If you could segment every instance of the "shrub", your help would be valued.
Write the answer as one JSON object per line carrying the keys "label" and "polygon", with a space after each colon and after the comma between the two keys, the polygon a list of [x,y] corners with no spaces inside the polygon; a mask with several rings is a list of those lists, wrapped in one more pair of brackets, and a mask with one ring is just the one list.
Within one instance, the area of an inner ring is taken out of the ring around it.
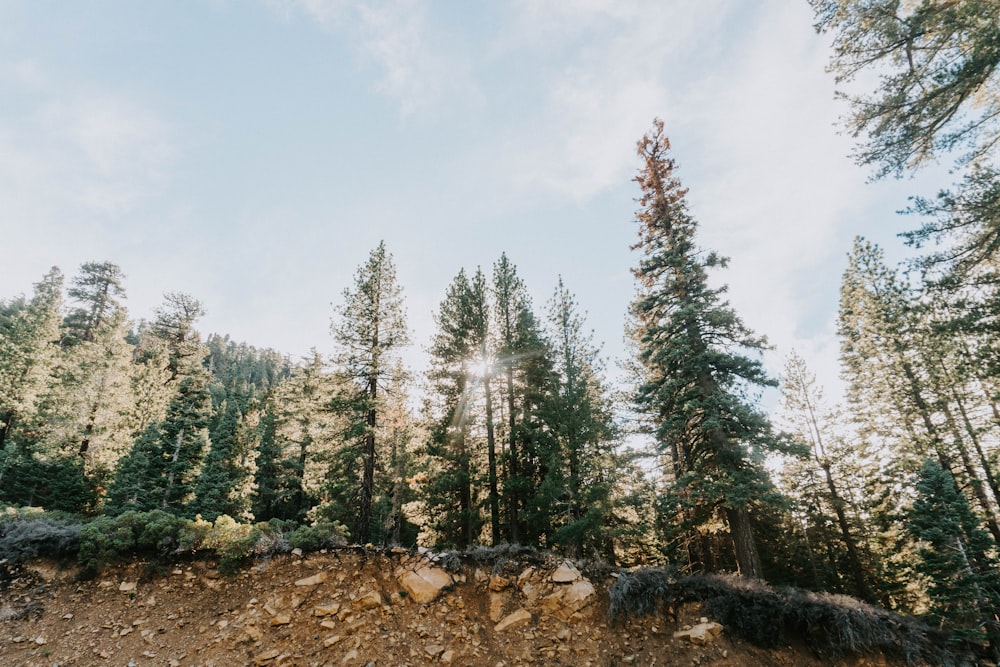
{"label": "shrub", "polygon": [[39,512],[37,516],[15,514],[6,516],[0,524],[0,558],[14,564],[40,557],[62,559],[74,557],[79,550],[81,525],[77,522],[60,518]]}
{"label": "shrub", "polygon": [[115,517],[99,517],[84,525],[80,533],[79,563],[88,573],[95,573],[110,563],[125,557],[148,557],[163,558],[177,553],[186,524],[186,520],[161,510],[154,510],[149,512],[129,511]]}
{"label": "shrub", "polygon": [[321,522],[311,526],[304,525],[299,527],[288,534],[288,541],[292,548],[298,548],[304,551],[317,551],[324,548],[342,546],[347,543],[347,529],[337,522]]}
{"label": "shrub", "polygon": [[678,606],[686,602],[700,602],[704,612],[725,626],[728,633],[762,647],[774,648],[786,643],[792,637],[801,639],[819,655],[834,660],[850,655],[882,654],[891,659],[903,660],[910,665],[925,663],[949,666],[974,664],[975,646],[957,645],[943,632],[921,622],[848,597],[791,589],[773,589],[761,581],[723,575],[694,575],[676,578],[674,571],[650,568],[631,572],[621,572],[611,589],[609,613],[612,621],[630,614],[641,616],[659,612],[673,615]]}

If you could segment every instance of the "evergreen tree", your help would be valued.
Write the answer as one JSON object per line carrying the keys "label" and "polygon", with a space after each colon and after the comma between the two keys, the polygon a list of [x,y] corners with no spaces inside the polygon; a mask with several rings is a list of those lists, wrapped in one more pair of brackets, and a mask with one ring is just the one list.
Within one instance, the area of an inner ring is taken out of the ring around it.
{"label": "evergreen tree", "polygon": [[134,445],[122,459],[116,469],[106,497],[103,512],[108,515],[115,516],[128,511],[147,511],[160,508],[158,490],[162,488],[163,460],[161,443],[162,433],[157,422],[146,427],[137,439]]}
{"label": "evergreen tree", "polygon": [[135,445],[119,466],[108,494],[107,508],[109,513],[118,513],[132,509],[141,510],[160,509],[176,514],[183,514],[185,505],[191,498],[198,472],[209,443],[208,428],[211,416],[211,402],[205,375],[196,373],[181,380],[176,393],[169,405],[165,419],[160,423],[149,426],[138,439]]}
{"label": "evergreen tree", "polygon": [[[13,309],[0,332],[0,455],[6,451],[11,437],[18,423],[31,417],[37,406],[37,400],[48,386],[56,357],[61,315],[63,277],[58,268],[54,266],[40,282],[35,284],[33,297],[22,307]],[[33,439],[32,434],[24,434],[21,445],[26,446],[25,439]],[[4,473],[0,464],[0,478]]]}
{"label": "evergreen tree", "polygon": [[480,367],[482,321],[478,319],[476,295],[463,269],[450,284],[435,316],[437,330],[430,347],[431,366],[428,374],[433,394],[431,404],[434,411],[428,453],[434,466],[433,477],[428,489],[433,527],[440,536],[443,543],[465,548],[476,542],[484,521],[480,514],[474,482],[480,477],[474,469],[474,444],[471,432],[472,423],[477,420],[475,373]]}
{"label": "evergreen tree", "polygon": [[272,396],[269,414],[264,421],[256,482],[266,508],[258,519],[274,518],[304,520],[315,505],[335,503],[336,507],[326,509],[336,520],[345,521],[353,508],[349,500],[357,485],[356,450],[341,443],[348,419],[338,417],[334,410],[335,403],[345,390],[331,373],[321,355],[314,348],[303,364],[294,370],[291,377],[277,386]]}
{"label": "evergreen tree", "polygon": [[63,344],[72,345],[82,342],[94,342],[97,333],[107,321],[121,312],[122,308],[120,299],[124,298],[125,292],[122,283],[124,276],[119,266],[110,262],[87,262],[80,267],[80,273],[75,277],[71,286],[67,291],[69,298],[78,305],[68,313],[63,323],[64,329]]}
{"label": "evergreen tree", "polygon": [[[812,462],[822,471],[822,482],[814,480],[807,484],[800,483],[795,486],[801,493],[807,489],[813,489],[806,509],[821,512],[810,522],[821,527],[828,519],[830,511],[835,516],[839,539],[846,550],[844,568],[835,563],[834,574],[846,568],[853,583],[851,590],[855,595],[870,602],[876,602],[868,580],[861,547],[857,535],[857,521],[849,515],[849,506],[843,485],[838,479],[841,467],[851,460],[849,448],[843,443],[838,433],[842,428],[835,412],[824,406],[822,389],[817,385],[815,375],[810,372],[802,358],[793,351],[787,360],[784,372],[781,378],[783,414],[791,427],[793,438],[810,445]],[[816,488],[820,485],[825,488],[821,491]]]}
{"label": "evergreen tree", "polygon": [[362,463],[362,474],[357,496],[357,516],[354,522],[353,538],[363,543],[368,541],[371,529],[377,449],[376,444],[378,419],[383,397],[382,392],[398,378],[400,368],[394,362],[400,348],[409,343],[409,333],[406,327],[400,287],[396,281],[395,267],[383,241],[370,255],[366,263],[356,272],[354,288],[345,290],[344,298],[331,329],[339,348],[337,361],[342,372],[355,386],[354,414],[352,436],[356,440]]}
{"label": "evergreen tree", "polygon": [[878,88],[866,95],[843,94],[853,109],[846,126],[855,137],[865,137],[857,156],[859,163],[875,165],[879,176],[902,173],[929,162],[942,153],[962,148],[961,162],[977,161],[993,149],[1000,138],[1000,29],[997,0],[960,0],[952,2],[933,0],[810,0],[817,17],[817,30],[833,34],[833,54],[830,65],[840,84],[878,73]]}
{"label": "evergreen tree", "polygon": [[496,546],[501,542],[500,493],[499,489],[498,456],[494,411],[493,388],[495,368],[495,360],[493,350],[492,331],[487,281],[481,269],[477,268],[470,285],[470,293],[474,339],[478,352],[474,361],[483,391],[483,420],[486,433],[488,494],[490,517],[491,543]]}
{"label": "evergreen tree", "polygon": [[[765,341],[753,335],[722,299],[722,290],[710,288],[706,271],[726,264],[717,254],[699,252],[694,240],[697,224],[686,208],[685,191],[674,174],[675,167],[661,121],[656,120],[653,131],[637,144],[644,165],[636,179],[641,189],[638,240],[634,247],[643,253],[634,274],[638,281],[638,294],[632,306],[634,326],[644,378],[635,397],[639,408],[655,423],[657,448],[668,455],[672,465],[671,496],[682,510],[683,525],[691,530],[714,520],[720,511],[727,522],[738,568],[744,576],[761,577],[760,559],[752,524],[753,507],[772,494],[772,488],[761,463],[761,452],[773,444],[769,421],[751,402],[747,392],[753,388],[773,385],[754,356],[765,348]],[[689,552],[689,557],[703,567],[709,566],[712,555]]]}
{"label": "evergreen tree", "polygon": [[195,328],[195,323],[205,312],[200,302],[188,294],[169,292],[164,295],[164,304],[157,309],[149,330],[154,339],[165,348],[169,382],[175,382],[202,369],[202,362],[209,353],[201,341],[200,334]]}
{"label": "evergreen tree", "polygon": [[932,602],[931,615],[959,629],[958,635],[965,639],[986,640],[992,660],[1000,659],[1000,577],[991,537],[979,527],[979,521],[958,489],[951,475],[930,458],[923,464],[917,485],[918,496],[909,514],[908,528],[913,537],[920,541],[918,571],[928,579],[930,585],[927,592]]}
{"label": "evergreen tree", "polygon": [[502,254],[493,269],[494,310],[496,325],[495,363],[502,380],[502,392],[506,410],[505,430],[507,449],[505,453],[506,471],[504,483],[507,511],[507,538],[511,543],[530,542],[537,538],[538,526],[528,527],[520,516],[521,508],[540,483],[542,475],[540,450],[545,446],[532,440],[547,437],[540,428],[538,412],[543,394],[551,388],[551,367],[546,343],[532,309],[526,287],[506,254]]}
{"label": "evergreen tree", "polygon": [[96,483],[102,485],[135,438],[127,416],[136,400],[132,394],[133,346],[126,340],[129,325],[125,308],[119,299],[124,297],[120,269],[114,264],[105,262],[83,264],[68,293],[75,305],[63,321],[62,342],[56,369],[48,390],[40,402],[39,420],[43,425],[45,448],[67,454],[75,454],[82,459],[85,473]]}
{"label": "evergreen tree", "polygon": [[542,523],[552,531],[546,538],[546,544],[565,547],[574,557],[583,557],[588,549],[591,555],[604,555],[610,552],[611,494],[615,475],[613,441],[616,435],[607,389],[601,377],[602,363],[591,335],[584,331],[584,320],[573,297],[564,286],[561,277],[549,307],[550,338],[557,381],[553,391],[547,396],[544,407],[546,423],[554,436],[553,446],[547,454],[544,479],[533,505],[547,515]]}
{"label": "evergreen tree", "polygon": [[211,445],[194,487],[194,497],[188,506],[188,513],[192,515],[199,514],[208,521],[214,521],[220,514],[244,520],[253,518],[250,508],[253,478],[255,471],[254,461],[258,442],[257,433],[259,414],[252,398],[244,414],[239,400],[234,399],[223,403],[220,421],[211,432]]}

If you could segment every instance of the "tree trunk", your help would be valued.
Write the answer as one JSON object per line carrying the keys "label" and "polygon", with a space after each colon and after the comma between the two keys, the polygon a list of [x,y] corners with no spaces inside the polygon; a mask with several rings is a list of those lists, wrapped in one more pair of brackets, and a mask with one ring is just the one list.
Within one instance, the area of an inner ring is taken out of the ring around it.
{"label": "tree trunk", "polygon": [[177,435],[174,452],[171,461],[171,467],[168,473],[162,504],[162,509],[167,510],[169,506],[168,501],[174,482],[176,465],[179,459],[179,455],[182,445],[184,433],[184,429],[182,427]]}
{"label": "tree trunk", "polygon": [[831,467],[829,463],[822,464],[831,500],[851,565],[852,576],[858,597],[869,602],[877,602],[866,582],[860,556],[855,542],[851,534],[844,509],[845,504],[839,495],[831,473]]}
{"label": "tree trunk", "polygon": [[489,495],[491,523],[491,542],[494,547],[501,543],[498,483],[497,472],[497,461],[492,399],[491,381],[492,377],[489,372],[483,379],[485,398],[485,414],[487,435],[488,457]]}
{"label": "tree trunk", "polygon": [[509,512],[509,536],[511,544],[518,544],[520,539],[519,532],[519,519],[518,515],[519,495],[517,488],[518,480],[518,456],[516,434],[515,402],[512,360],[508,360],[506,371],[507,401],[508,407],[508,449],[509,462],[508,466],[510,487],[508,494]]}
{"label": "tree trunk", "polygon": [[735,555],[740,574],[745,577],[762,578],[762,568],[751,525],[749,514],[745,507],[738,508],[727,508],[726,513],[734,546]]}
{"label": "tree trunk", "polygon": [[942,408],[954,439],[956,447],[975,497],[985,516],[987,526],[996,543],[1000,545],[1000,529],[993,509],[989,502],[981,479],[971,460],[967,449],[948,406],[942,402]]}

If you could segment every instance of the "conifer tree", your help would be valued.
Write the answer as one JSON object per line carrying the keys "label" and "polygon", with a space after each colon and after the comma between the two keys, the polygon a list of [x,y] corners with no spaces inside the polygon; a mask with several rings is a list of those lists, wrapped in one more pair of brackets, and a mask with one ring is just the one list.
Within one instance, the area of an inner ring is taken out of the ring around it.
{"label": "conifer tree", "polygon": [[937,0],[809,0],[817,16],[817,30],[831,33],[834,40],[830,66],[840,84],[877,74],[877,88],[867,94],[843,94],[853,109],[846,126],[855,137],[864,137],[856,159],[861,163],[874,165],[879,176],[900,174],[929,162],[943,153],[961,149],[959,163],[977,162],[1000,142],[1000,25],[997,20],[998,9],[995,0],[962,0],[944,3]]}
{"label": "conifer tree", "polygon": [[556,382],[544,405],[545,423],[554,435],[552,447],[546,455],[545,475],[533,505],[547,514],[543,522],[552,528],[545,543],[565,547],[574,557],[583,557],[588,549],[591,555],[607,555],[612,516],[611,495],[616,470],[613,443],[616,433],[606,387],[601,376],[602,363],[591,335],[584,331],[584,320],[573,297],[565,287],[560,276],[553,298],[549,304],[549,323]]}
{"label": "conifer tree", "polygon": [[501,541],[500,497],[498,467],[498,454],[494,416],[494,397],[493,389],[495,366],[490,308],[488,295],[489,289],[486,278],[478,266],[470,285],[474,339],[479,350],[474,362],[477,366],[483,391],[483,418],[486,434],[487,457],[488,501],[490,513],[491,543],[497,546]]}
{"label": "conifer tree", "polygon": [[[760,452],[773,443],[768,419],[749,401],[748,390],[773,384],[756,357],[765,347],[765,341],[751,333],[722,298],[722,290],[710,288],[706,271],[726,264],[717,254],[700,252],[694,241],[697,223],[688,211],[685,193],[676,175],[662,121],[655,120],[654,129],[637,144],[644,163],[636,179],[640,187],[639,240],[634,247],[642,253],[635,274],[639,290],[632,307],[639,359],[645,375],[636,395],[637,407],[653,420],[657,446],[672,462],[671,494],[679,501],[685,526],[691,529],[713,520],[720,511],[728,526],[739,570],[744,576],[763,576],[752,521],[754,505],[773,492],[761,462]],[[708,554],[695,557],[704,568],[708,561]]]}
{"label": "conifer tree", "polygon": [[94,342],[97,333],[108,320],[122,311],[121,299],[125,298],[125,292],[122,283],[124,276],[119,266],[110,262],[86,262],[80,268],[80,272],[74,279],[66,294],[78,305],[68,313],[63,323],[64,329],[63,344],[72,345],[81,342]]}
{"label": "conifer tree", "polygon": [[189,515],[199,514],[208,521],[214,521],[219,515],[226,515],[236,519],[253,519],[250,509],[252,482],[255,470],[254,461],[256,453],[259,414],[252,398],[244,415],[236,396],[232,400],[225,401],[222,407],[220,420],[211,433],[211,444],[194,487],[194,497],[186,509]]}
{"label": "conifer tree", "polygon": [[958,635],[966,639],[984,640],[988,643],[989,653],[994,661],[1000,659],[1000,576],[991,537],[979,527],[979,521],[958,488],[952,475],[940,467],[933,459],[928,459],[921,469],[917,485],[918,496],[909,513],[908,530],[920,543],[917,570],[928,578],[930,585],[927,592],[932,602],[931,613],[937,620],[945,621],[959,630]]}
{"label": "conifer tree", "polygon": [[433,526],[444,542],[465,549],[477,540],[483,520],[480,514],[474,484],[480,476],[474,469],[475,457],[471,426],[480,417],[475,412],[476,401],[475,370],[479,367],[481,321],[477,318],[476,295],[465,273],[462,269],[450,284],[435,316],[437,331],[430,346],[431,366],[428,374],[433,394],[430,407],[434,412],[428,452],[434,468],[428,490]]}
{"label": "conifer tree", "polygon": [[39,420],[44,423],[45,447],[67,454],[75,454],[82,459],[86,473],[97,483],[103,485],[119,459],[135,440],[127,417],[135,402],[132,392],[133,348],[126,339],[129,325],[125,308],[119,299],[124,297],[121,271],[115,264],[105,263],[85,263],[67,291],[75,305],[63,321],[61,346],[56,370],[48,390],[40,403]]}
{"label": "conifer tree", "polygon": [[[516,544],[525,539],[530,542],[536,536],[526,534],[530,531],[520,516],[522,505],[541,481],[539,443],[532,442],[532,438],[545,437],[540,429],[536,429],[542,394],[550,388],[551,369],[546,342],[533,312],[527,290],[515,267],[504,253],[494,265],[493,276],[494,314],[496,322],[495,364],[501,377],[506,421],[504,425],[507,448],[505,453],[506,473],[504,482],[507,514],[507,540]],[[539,527],[535,526],[530,532],[537,533]]]}
{"label": "conifer tree", "polygon": [[[6,451],[12,434],[18,423],[30,417],[36,408],[38,399],[48,386],[56,357],[61,317],[63,276],[57,267],[53,267],[40,282],[35,284],[33,297],[23,307],[19,308],[8,318],[0,332],[0,453]],[[4,473],[0,467],[0,477]]]}
{"label": "conifer tree", "polygon": [[400,349],[409,342],[400,287],[396,280],[394,263],[383,242],[370,255],[367,261],[357,271],[353,288],[346,289],[331,330],[338,347],[337,362],[342,373],[355,386],[351,438],[356,444],[362,468],[357,497],[357,515],[354,522],[353,538],[363,543],[368,541],[371,529],[377,450],[376,442],[383,392],[398,376],[400,370],[395,361]]}
{"label": "conifer tree", "polygon": [[[789,355],[781,380],[783,413],[789,424],[796,439],[809,445],[812,461],[822,472],[823,492],[813,492],[811,509],[834,514],[840,539],[846,550],[846,568],[853,583],[852,592],[862,599],[876,602],[869,582],[855,523],[849,515],[848,498],[839,476],[842,467],[850,458],[849,451],[841,439],[837,415],[824,404],[822,388],[817,385],[815,375],[809,371],[804,360],[794,351]],[[808,488],[800,484],[799,489]]]}
{"label": "conifer tree", "polygon": [[195,374],[182,379],[161,423],[151,425],[142,433],[132,450],[121,461],[108,494],[107,509],[108,513],[120,513],[131,509],[140,510],[160,509],[176,514],[183,514],[187,502],[191,499],[200,465],[209,445],[208,428],[211,416],[211,402],[205,375]]}

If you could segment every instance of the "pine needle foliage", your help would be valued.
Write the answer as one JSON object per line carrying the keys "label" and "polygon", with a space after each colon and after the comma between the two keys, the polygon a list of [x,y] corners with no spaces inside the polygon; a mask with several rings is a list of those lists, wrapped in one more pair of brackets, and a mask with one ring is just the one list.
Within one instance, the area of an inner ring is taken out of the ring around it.
{"label": "pine needle foliage", "polygon": [[969,642],[955,641],[944,632],[920,621],[846,596],[817,593],[793,588],[775,589],[761,581],[727,575],[692,575],[677,577],[675,570],[649,568],[620,573],[610,591],[609,615],[612,622],[626,621],[629,615],[642,616],[659,613],[676,619],[677,610],[685,603],[700,602],[703,613],[722,624],[728,634],[765,648],[777,648],[794,639],[804,642],[818,655],[833,660],[841,660],[850,656],[882,655],[891,660],[902,660],[908,665],[929,664],[947,667],[977,664],[979,647]]}

